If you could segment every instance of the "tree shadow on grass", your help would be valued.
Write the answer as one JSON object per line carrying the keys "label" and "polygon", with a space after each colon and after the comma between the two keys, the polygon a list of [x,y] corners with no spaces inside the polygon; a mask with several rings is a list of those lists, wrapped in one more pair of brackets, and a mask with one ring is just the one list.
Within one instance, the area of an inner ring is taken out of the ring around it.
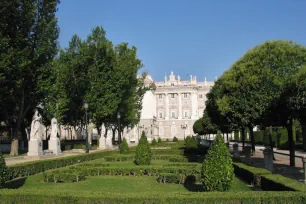
{"label": "tree shadow on grass", "polygon": [[28,177],[21,177],[23,178],[18,178],[7,182],[4,184],[4,188],[11,189],[17,189],[23,186],[24,185],[27,178]]}
{"label": "tree shadow on grass", "polygon": [[184,187],[189,191],[194,192],[201,192],[203,191],[202,184],[198,183],[196,183],[196,177],[194,175],[190,175],[188,176],[187,176],[184,183]]}

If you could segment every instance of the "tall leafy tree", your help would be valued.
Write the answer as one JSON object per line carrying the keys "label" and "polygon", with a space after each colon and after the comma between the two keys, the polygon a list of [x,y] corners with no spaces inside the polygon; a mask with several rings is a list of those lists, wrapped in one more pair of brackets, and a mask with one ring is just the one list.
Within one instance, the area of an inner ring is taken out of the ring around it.
{"label": "tall leafy tree", "polygon": [[0,119],[13,129],[11,155],[18,155],[18,137],[21,126],[27,113],[39,104],[44,96],[44,94],[40,87],[49,75],[51,68],[50,64],[57,52],[57,42],[59,31],[55,14],[59,0],[30,0],[26,1],[16,0],[1,0],[0,16],[1,14],[0,23],[0,85],[1,89],[0,93],[1,102],[0,108],[4,116]]}

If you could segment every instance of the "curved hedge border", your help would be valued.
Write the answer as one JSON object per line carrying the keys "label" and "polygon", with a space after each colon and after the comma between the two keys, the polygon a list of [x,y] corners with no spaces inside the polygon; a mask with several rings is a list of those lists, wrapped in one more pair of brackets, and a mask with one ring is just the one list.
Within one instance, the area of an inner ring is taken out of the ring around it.
{"label": "curved hedge border", "polygon": [[85,175],[81,173],[65,171],[66,172],[58,171],[55,171],[51,172],[44,172],[43,175],[43,180],[44,182],[53,183],[66,183],[79,182],[85,180]]}
{"label": "curved hedge border", "polygon": [[101,152],[96,152],[92,153],[79,155],[75,156],[69,156],[61,158],[51,159],[42,160],[24,163],[10,166],[8,166],[8,176],[9,180],[19,177],[29,176],[35,174],[43,172],[50,169],[55,169],[61,167],[63,167],[80,163],[93,160],[96,159],[100,159],[105,156],[114,154],[118,154],[118,151],[99,151]]}
{"label": "curved hedge border", "polygon": [[261,189],[269,191],[306,191],[306,185],[303,183],[297,181],[277,174],[273,174],[269,171],[265,169],[249,166],[245,164],[241,163],[233,163],[234,169],[236,176],[249,183],[261,188]]}
{"label": "curved hedge border", "polygon": [[158,204],[162,203],[171,204],[183,204],[187,203],[191,204],[198,203],[217,203],[219,204],[236,203],[252,204],[257,203],[283,204],[294,203],[306,203],[306,196],[304,192],[254,192],[256,191],[248,192],[242,192],[236,193],[228,192],[192,193],[193,192],[179,193],[166,193],[168,194],[153,193],[129,194],[94,192],[89,193],[87,192],[69,192],[51,191],[47,189],[45,190],[28,191],[16,190],[0,190],[0,199],[2,203],[12,203],[16,204],[33,203],[42,203],[47,204],[51,203],[62,204],[67,204],[100,203],[114,204],[119,203],[129,204],[136,203],[151,203]]}

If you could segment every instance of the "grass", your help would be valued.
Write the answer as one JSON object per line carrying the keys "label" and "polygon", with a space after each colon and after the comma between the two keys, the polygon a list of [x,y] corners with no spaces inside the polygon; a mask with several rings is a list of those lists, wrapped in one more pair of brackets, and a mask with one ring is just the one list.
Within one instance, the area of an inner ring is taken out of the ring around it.
{"label": "grass", "polygon": [[[157,177],[147,176],[103,176],[87,177],[85,181],[80,182],[76,183],[46,183],[42,182],[42,174],[36,174],[38,175],[31,176],[24,179],[17,180],[10,182],[6,184],[5,188],[16,188],[20,185],[19,190],[32,190],[47,189],[51,191],[62,191],[73,192],[78,191],[87,192],[85,191],[92,192],[117,193],[127,194],[132,193],[143,193],[147,192],[158,193],[177,192],[181,192],[200,191],[200,185],[195,185],[191,188],[185,188],[185,186],[180,184],[161,184],[156,181]],[[235,177],[231,187],[229,191],[232,192],[251,191],[251,189],[247,187],[247,185]]]}

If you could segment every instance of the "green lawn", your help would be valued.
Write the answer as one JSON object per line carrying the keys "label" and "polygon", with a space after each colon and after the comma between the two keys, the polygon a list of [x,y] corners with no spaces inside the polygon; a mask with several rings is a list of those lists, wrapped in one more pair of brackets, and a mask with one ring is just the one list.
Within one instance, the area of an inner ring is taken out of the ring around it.
{"label": "green lawn", "polygon": [[[18,189],[25,190],[31,190],[48,189],[54,191],[83,191],[94,192],[115,193],[113,192],[122,193],[136,193],[153,192],[157,193],[178,192],[200,191],[200,185],[191,186],[187,189],[181,184],[161,184],[156,181],[157,177],[147,176],[104,176],[86,177],[86,180],[81,182],[75,183],[46,183],[42,182],[42,174],[37,174],[39,175],[30,176],[23,180],[19,180],[19,184],[16,179],[16,182],[7,183],[6,188],[16,188],[16,186],[21,185]],[[251,189],[247,187],[247,185],[238,179],[234,177],[234,181],[230,189],[231,192],[251,191]]]}

